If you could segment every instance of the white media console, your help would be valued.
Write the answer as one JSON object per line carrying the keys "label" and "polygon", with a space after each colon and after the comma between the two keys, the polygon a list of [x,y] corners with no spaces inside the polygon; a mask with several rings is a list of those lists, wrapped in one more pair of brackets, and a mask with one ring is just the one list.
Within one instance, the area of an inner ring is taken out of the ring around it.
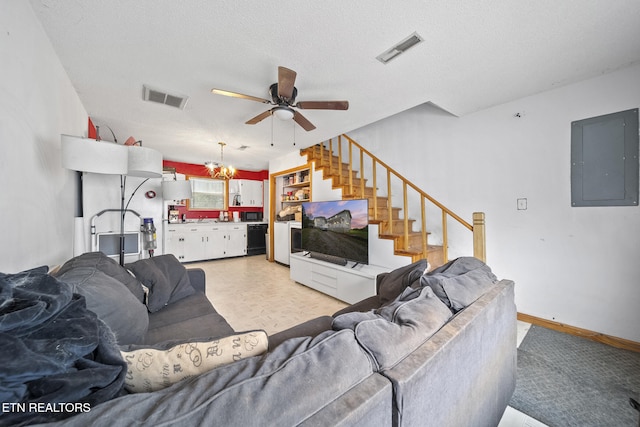
{"label": "white media console", "polygon": [[290,276],[292,280],[346,302],[352,304],[376,294],[376,278],[378,274],[389,271],[390,269],[378,266],[361,264],[355,265],[351,262],[344,266],[304,256],[302,252],[290,254]]}

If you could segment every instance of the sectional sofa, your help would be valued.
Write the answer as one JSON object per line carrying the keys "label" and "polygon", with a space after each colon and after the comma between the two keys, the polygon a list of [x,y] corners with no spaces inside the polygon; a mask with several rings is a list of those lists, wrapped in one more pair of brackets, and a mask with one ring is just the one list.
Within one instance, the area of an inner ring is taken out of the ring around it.
{"label": "sectional sofa", "polygon": [[[2,402],[24,403],[0,414],[0,425],[38,424],[69,426],[158,425],[333,426],[497,426],[515,387],[516,359],[516,316],[513,281],[497,279],[488,267],[474,258],[460,258],[425,275],[425,260],[377,277],[378,295],[327,317],[321,317],[269,337],[262,331],[236,331],[219,315],[205,294],[205,277],[201,269],[186,269],[172,256],[156,257],[129,265],[128,271],[97,252],[72,259],[51,275],[42,268],[16,274],[0,274],[3,301],[22,301],[0,313],[3,337],[8,333],[12,339],[1,344],[0,359],[16,354],[11,345],[26,349],[17,366],[0,368]],[[33,368],[37,358],[59,361],[46,372]],[[7,320],[18,312],[23,326],[11,329]],[[26,320],[26,311],[35,308],[42,314]],[[11,376],[17,367],[30,375]],[[43,329],[52,342],[42,345]],[[48,309],[39,303],[48,300]]]}

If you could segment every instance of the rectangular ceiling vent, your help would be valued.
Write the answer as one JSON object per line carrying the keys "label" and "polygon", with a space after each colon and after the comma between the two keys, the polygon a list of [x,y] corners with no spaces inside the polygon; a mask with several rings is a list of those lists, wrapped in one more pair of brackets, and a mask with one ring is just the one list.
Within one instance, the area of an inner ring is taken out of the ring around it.
{"label": "rectangular ceiling vent", "polygon": [[384,64],[386,64],[390,61],[406,51],[417,44],[423,41],[423,39],[416,31],[414,33],[381,54],[375,58]]}
{"label": "rectangular ceiling vent", "polygon": [[158,103],[163,104],[177,108],[184,109],[188,100],[188,97],[179,95],[171,94],[143,85],[143,99],[146,101]]}

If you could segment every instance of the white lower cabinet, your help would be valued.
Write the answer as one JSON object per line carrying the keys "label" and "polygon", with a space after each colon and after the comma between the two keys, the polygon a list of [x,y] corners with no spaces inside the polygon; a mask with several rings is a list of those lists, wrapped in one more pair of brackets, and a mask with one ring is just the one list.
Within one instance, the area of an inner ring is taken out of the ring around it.
{"label": "white lower cabinet", "polygon": [[227,226],[227,238],[225,246],[225,257],[242,256],[247,254],[247,225],[230,225]]}
{"label": "white lower cabinet", "polygon": [[165,232],[164,249],[164,254],[172,254],[182,262],[198,261],[246,255],[247,242],[246,237],[247,224],[217,224],[167,224]]}

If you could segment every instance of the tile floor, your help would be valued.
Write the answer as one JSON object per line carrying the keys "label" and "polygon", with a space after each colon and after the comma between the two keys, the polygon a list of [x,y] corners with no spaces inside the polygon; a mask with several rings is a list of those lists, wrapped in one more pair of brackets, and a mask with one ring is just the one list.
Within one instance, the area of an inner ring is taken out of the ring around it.
{"label": "tile floor", "polygon": [[[258,255],[187,264],[187,267],[198,267],[205,270],[207,279],[207,293],[215,307],[227,320],[236,331],[255,329],[263,329],[270,335],[305,321],[324,315],[330,315],[348,304],[289,280],[289,268],[276,263],[267,262],[264,255]],[[546,427],[544,424],[508,406],[498,427]],[[530,324],[518,322],[518,346],[529,330]]]}

